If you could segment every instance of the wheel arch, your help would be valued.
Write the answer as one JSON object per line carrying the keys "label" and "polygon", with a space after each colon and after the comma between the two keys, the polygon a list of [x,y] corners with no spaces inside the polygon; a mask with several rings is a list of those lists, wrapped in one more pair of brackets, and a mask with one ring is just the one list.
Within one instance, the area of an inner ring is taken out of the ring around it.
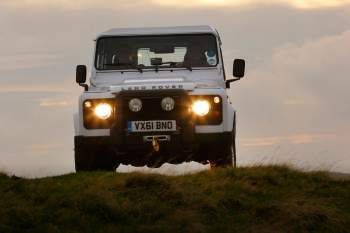
{"label": "wheel arch", "polygon": [[74,135],[76,136],[80,135],[80,131],[79,124],[80,123],[79,120],[79,116],[78,112],[76,112],[73,114],[74,130]]}
{"label": "wheel arch", "polygon": [[236,115],[237,115],[236,111],[233,107],[231,103],[230,102],[227,106],[226,121],[226,127],[225,131],[230,132],[232,132],[233,128],[237,118]]}

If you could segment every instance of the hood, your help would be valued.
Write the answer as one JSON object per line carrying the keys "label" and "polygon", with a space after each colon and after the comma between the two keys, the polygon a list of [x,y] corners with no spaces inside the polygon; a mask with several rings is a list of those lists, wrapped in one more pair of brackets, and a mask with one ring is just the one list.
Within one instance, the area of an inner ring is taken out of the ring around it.
{"label": "hood", "polygon": [[170,72],[166,74],[162,72],[156,73],[146,72],[140,73],[136,72],[124,73],[125,74],[112,72],[104,73],[98,73],[98,76],[92,76],[90,80],[92,85],[92,89],[99,91],[109,91],[118,92],[122,90],[152,90],[181,89],[190,91],[196,88],[222,88],[224,85],[224,81],[221,74],[214,70],[198,70],[195,72],[190,72],[183,70],[185,71]]}
{"label": "hood", "polygon": [[129,91],[155,90],[167,90],[176,89],[189,90],[187,91],[193,90],[196,86],[196,84],[187,80],[184,78],[141,78],[143,79],[138,78],[136,79],[128,79],[121,82],[120,85],[113,85],[108,87],[108,90],[112,92]]}

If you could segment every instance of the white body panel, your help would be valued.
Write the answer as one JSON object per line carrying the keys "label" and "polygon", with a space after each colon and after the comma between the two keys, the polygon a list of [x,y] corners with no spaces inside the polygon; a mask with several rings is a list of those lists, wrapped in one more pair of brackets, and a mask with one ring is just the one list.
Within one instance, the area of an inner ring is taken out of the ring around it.
{"label": "white body panel", "polygon": [[[141,73],[137,71],[99,71],[92,67],[89,91],[82,93],[79,99],[79,108],[74,117],[75,136],[110,136],[110,129],[87,130],[83,125],[82,104],[86,99],[114,98],[117,93],[123,90],[153,90],[182,89],[187,91],[189,95],[218,95],[222,97],[223,105],[223,120],[221,125],[196,126],[195,133],[214,133],[231,132],[232,130],[235,111],[228,98],[225,85],[223,65],[219,48],[219,61],[217,67],[207,68],[195,68],[191,71],[183,68],[166,69],[162,69],[157,72],[153,69],[146,69]],[[217,37],[218,49],[221,43],[217,32],[213,28],[206,26],[196,26],[194,27],[149,28],[117,29],[113,29],[104,33],[99,36],[119,36],[142,35],[188,34],[203,33],[211,33]]]}
{"label": "white body panel", "polygon": [[210,33],[215,35],[218,36],[218,35],[217,31],[213,28],[209,26],[205,25],[201,25],[197,26],[186,26],[164,27],[160,27],[132,28],[117,28],[111,29],[98,35],[98,37],[97,38],[105,36],[122,36],[155,35],[159,35],[180,34],[199,34]]}

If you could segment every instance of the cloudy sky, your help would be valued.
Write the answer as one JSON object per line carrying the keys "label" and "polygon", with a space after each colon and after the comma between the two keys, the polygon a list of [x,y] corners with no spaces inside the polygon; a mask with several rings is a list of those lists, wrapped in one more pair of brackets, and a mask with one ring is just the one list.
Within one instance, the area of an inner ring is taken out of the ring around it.
{"label": "cloudy sky", "polygon": [[227,73],[231,72],[232,59],[238,57],[247,59],[247,76],[228,91],[239,114],[238,133],[239,164],[243,166],[258,163],[286,163],[308,169],[326,169],[342,172],[350,172],[350,153],[347,147],[350,141],[350,0],[200,0],[196,1],[168,0],[75,0],[1,0],[0,5],[0,112],[0,170],[19,175],[30,176],[43,176],[73,172],[73,127],[72,116],[81,88],[74,84],[75,64],[86,64],[91,68],[93,39],[98,33],[114,27],[130,27],[209,24],[217,28],[221,34]]}

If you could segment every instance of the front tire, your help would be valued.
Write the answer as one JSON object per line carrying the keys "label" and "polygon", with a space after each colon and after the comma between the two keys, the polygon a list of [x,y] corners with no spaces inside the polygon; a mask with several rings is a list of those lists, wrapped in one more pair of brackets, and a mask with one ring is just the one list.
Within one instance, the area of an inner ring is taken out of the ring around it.
{"label": "front tire", "polygon": [[218,156],[216,159],[208,161],[210,162],[210,166],[213,170],[213,168],[231,167],[235,167],[236,169],[236,161],[237,163],[236,154],[237,156],[236,149],[236,121],[235,122],[234,120],[233,129],[229,138],[228,141],[223,144],[221,148],[218,148]]}
{"label": "front tire", "polygon": [[90,145],[86,145],[83,140],[76,137],[75,140],[75,166],[76,172],[87,171],[95,171],[99,170],[106,171],[115,171],[119,164],[117,161],[114,151],[110,150],[106,148],[99,148],[98,146],[89,144]]}

